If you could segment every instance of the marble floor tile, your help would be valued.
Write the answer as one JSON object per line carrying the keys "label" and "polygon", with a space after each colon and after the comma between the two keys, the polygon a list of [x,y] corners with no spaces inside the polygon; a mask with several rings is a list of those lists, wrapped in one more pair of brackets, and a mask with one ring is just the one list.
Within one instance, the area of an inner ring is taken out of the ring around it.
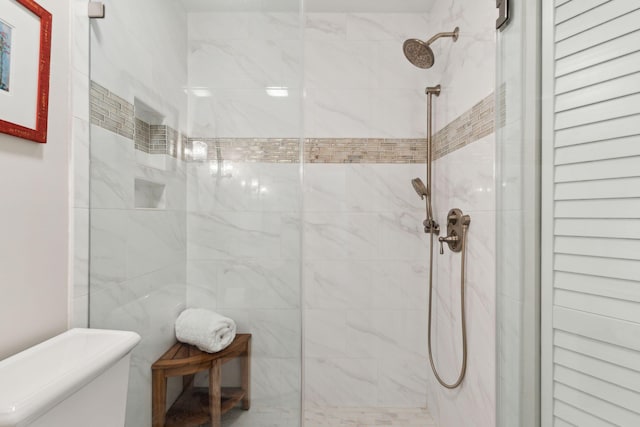
{"label": "marble floor tile", "polygon": [[436,427],[435,423],[427,410],[420,408],[310,408],[305,411],[305,427],[371,427],[375,426],[396,427]]}

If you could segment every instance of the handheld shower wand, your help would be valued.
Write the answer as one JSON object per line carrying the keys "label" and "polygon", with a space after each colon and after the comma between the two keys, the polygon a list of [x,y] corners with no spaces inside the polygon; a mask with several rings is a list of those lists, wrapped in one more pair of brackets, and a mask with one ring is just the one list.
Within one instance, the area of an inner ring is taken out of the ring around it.
{"label": "handheld shower wand", "polygon": [[420,197],[424,200],[425,198],[430,196],[428,190],[421,179],[420,178],[416,178],[411,181],[414,189]]}
{"label": "handheld shower wand", "polygon": [[424,201],[426,197],[426,205],[427,217],[424,222],[423,220],[424,230],[425,233],[432,233],[432,229],[435,234],[439,234],[439,226],[435,221],[433,217],[430,188],[426,186],[420,178],[415,178],[411,181],[413,186],[413,187],[419,196],[420,196]]}

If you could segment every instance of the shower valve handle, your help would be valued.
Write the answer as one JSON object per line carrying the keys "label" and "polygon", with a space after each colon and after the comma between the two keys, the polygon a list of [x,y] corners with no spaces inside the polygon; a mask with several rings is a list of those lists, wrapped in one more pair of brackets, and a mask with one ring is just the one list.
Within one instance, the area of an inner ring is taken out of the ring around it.
{"label": "shower valve handle", "polygon": [[438,239],[440,243],[440,255],[444,254],[444,243],[452,243],[457,242],[461,239],[456,235],[449,235],[451,236],[439,237]]}

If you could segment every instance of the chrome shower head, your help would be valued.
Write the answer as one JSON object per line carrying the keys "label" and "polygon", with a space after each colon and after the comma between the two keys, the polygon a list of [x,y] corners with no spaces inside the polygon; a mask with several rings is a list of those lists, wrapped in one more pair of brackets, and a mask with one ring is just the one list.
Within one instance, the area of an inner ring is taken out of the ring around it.
{"label": "chrome shower head", "polygon": [[405,57],[415,66],[419,68],[426,69],[431,68],[435,61],[434,54],[430,46],[434,41],[442,37],[451,37],[455,43],[459,36],[459,28],[457,27],[451,32],[446,32],[438,33],[427,41],[423,41],[418,39],[409,39],[404,42],[403,49]]}
{"label": "chrome shower head", "polygon": [[411,182],[416,193],[424,200],[424,198],[429,196],[427,188],[424,184],[422,180],[420,178],[416,178],[411,181]]}

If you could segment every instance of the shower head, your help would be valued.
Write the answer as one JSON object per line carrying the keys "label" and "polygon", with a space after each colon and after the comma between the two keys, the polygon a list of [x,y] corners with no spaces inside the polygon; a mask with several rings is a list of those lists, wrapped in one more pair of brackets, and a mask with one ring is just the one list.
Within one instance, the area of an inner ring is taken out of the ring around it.
{"label": "shower head", "polygon": [[428,191],[422,180],[420,178],[416,178],[411,181],[414,189],[420,197],[424,200],[425,196],[428,197]]}
{"label": "shower head", "polygon": [[418,39],[409,39],[404,42],[403,49],[405,57],[415,66],[419,68],[426,69],[430,68],[434,63],[434,53],[427,43]]}
{"label": "shower head", "polygon": [[430,68],[433,66],[435,59],[434,54],[430,46],[434,41],[442,37],[452,37],[454,42],[457,41],[459,34],[459,29],[457,26],[453,32],[446,32],[438,33],[427,41],[416,39],[409,39],[404,42],[403,49],[405,57],[415,66],[419,68],[426,69]]}

